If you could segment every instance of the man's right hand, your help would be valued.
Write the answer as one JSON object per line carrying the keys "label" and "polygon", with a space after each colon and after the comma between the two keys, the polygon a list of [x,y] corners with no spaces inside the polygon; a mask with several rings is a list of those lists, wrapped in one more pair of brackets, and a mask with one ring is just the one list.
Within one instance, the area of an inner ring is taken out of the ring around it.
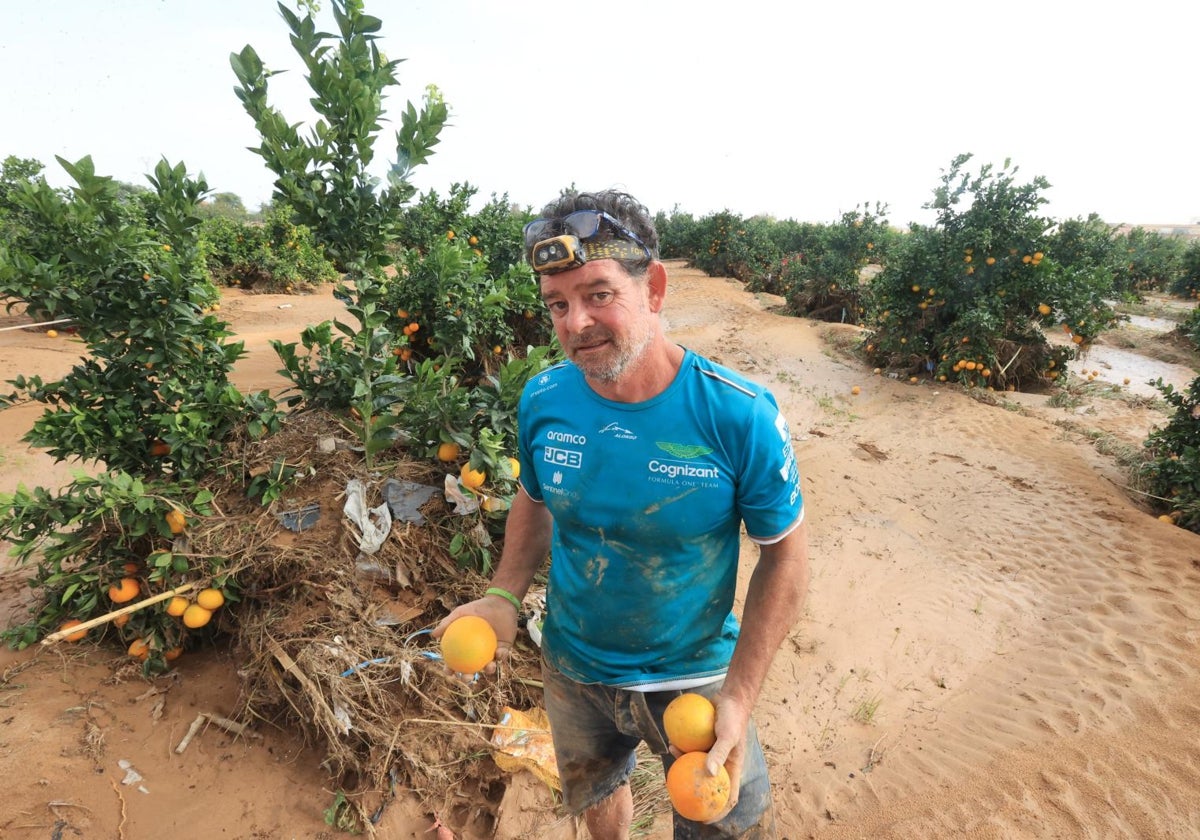
{"label": "man's right hand", "polygon": [[485,596],[457,607],[438,624],[431,632],[431,637],[436,640],[440,640],[446,629],[457,618],[467,615],[479,616],[488,622],[497,636],[497,649],[494,661],[483,668],[482,673],[489,675],[494,674],[498,663],[504,661],[510,655],[518,630],[518,615],[512,603],[502,597],[494,595]]}

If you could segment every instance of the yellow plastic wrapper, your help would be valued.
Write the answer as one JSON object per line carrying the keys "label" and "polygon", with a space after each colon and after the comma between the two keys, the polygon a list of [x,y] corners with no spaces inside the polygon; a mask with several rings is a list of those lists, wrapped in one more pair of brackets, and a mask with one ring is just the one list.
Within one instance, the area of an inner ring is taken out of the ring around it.
{"label": "yellow plastic wrapper", "polygon": [[495,762],[504,772],[513,773],[523,770],[529,770],[550,787],[559,792],[561,788],[548,718],[544,710],[536,707],[524,712],[505,706],[499,724],[494,728],[491,742]]}

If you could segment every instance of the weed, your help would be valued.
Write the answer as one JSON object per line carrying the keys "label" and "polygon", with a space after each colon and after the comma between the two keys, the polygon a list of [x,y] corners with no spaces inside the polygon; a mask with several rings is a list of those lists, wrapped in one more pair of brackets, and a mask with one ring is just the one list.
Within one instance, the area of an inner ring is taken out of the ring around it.
{"label": "weed", "polygon": [[852,714],[852,718],[856,721],[865,725],[869,725],[873,724],[881,702],[880,696],[876,695],[870,698],[866,699],[859,702]]}

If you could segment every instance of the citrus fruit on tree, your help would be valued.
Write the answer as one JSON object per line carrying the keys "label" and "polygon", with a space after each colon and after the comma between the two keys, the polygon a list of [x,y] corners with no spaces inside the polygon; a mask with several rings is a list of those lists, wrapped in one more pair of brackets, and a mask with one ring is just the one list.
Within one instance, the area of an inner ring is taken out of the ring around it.
{"label": "citrus fruit on tree", "polygon": [[718,816],[726,807],[730,794],[730,779],[724,767],[720,767],[716,776],[708,774],[705,764],[707,757],[707,752],[696,751],[687,753],[675,760],[666,774],[666,787],[673,807],[683,818],[696,822],[707,822]]}
{"label": "citrus fruit on tree", "polygon": [[[65,641],[71,642],[75,642],[80,640],[86,636],[88,630],[81,630],[69,634],[63,637]],[[63,622],[58,629],[60,632],[82,624],[83,622],[78,619],[70,619]]]}
{"label": "citrus fruit on tree", "polygon": [[110,586],[108,590],[108,596],[113,603],[121,604],[130,601],[138,595],[140,590],[140,585],[136,579],[129,577],[125,577],[116,583]]}
{"label": "citrus fruit on tree", "polygon": [[437,452],[437,457],[439,461],[447,463],[456,461],[460,454],[460,448],[458,444],[453,442],[444,442],[439,445]]}
{"label": "citrus fruit on tree", "polygon": [[473,675],[494,659],[498,642],[495,632],[489,623],[480,616],[466,615],[455,620],[446,629],[440,641],[441,654],[445,664],[455,672]]}
{"label": "citrus fruit on tree", "polygon": [[510,456],[508,459],[509,464],[512,474],[514,480],[519,479],[520,475],[520,463],[518,459]]}
{"label": "citrus fruit on tree", "polygon": [[167,602],[166,613],[173,617],[181,617],[185,612],[190,603],[187,598],[178,595],[173,597]]}
{"label": "citrus fruit on tree", "polygon": [[486,473],[481,470],[474,470],[468,463],[463,465],[460,471],[460,479],[463,485],[471,490],[475,490],[481,487],[486,481]]}
{"label": "citrus fruit on tree", "polygon": [[226,602],[223,594],[219,589],[213,588],[206,588],[198,593],[196,597],[196,603],[200,606],[210,611],[213,611],[221,607]]}
{"label": "citrus fruit on tree", "polygon": [[177,508],[172,508],[166,515],[165,519],[173,535],[179,535],[186,529],[186,519],[183,513]]}
{"label": "citrus fruit on tree", "polygon": [[700,751],[706,753],[716,742],[715,726],[716,712],[714,705],[708,698],[693,692],[687,692],[673,699],[665,709],[663,721],[665,730],[669,743],[681,752],[686,753]]}
{"label": "citrus fruit on tree", "polygon": [[127,652],[130,657],[144,661],[149,658],[150,650],[147,640],[139,638],[134,640],[130,645]]}
{"label": "citrus fruit on tree", "polygon": [[213,612],[198,604],[194,603],[188,606],[183,614],[182,619],[185,626],[192,629],[196,629],[207,625],[211,619]]}

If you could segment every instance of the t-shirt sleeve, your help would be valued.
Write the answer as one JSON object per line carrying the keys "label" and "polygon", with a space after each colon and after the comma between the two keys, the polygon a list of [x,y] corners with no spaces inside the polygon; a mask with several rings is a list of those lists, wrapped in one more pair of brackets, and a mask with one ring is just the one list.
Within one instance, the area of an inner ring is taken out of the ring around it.
{"label": "t-shirt sleeve", "polygon": [[780,540],[799,524],[803,516],[803,501],[800,476],[787,421],[770,392],[763,391],[753,401],[745,438],[737,498],[740,514],[746,526],[748,536],[755,542],[768,544]]}
{"label": "t-shirt sleeve", "polygon": [[530,431],[532,427],[531,419],[532,411],[530,389],[527,385],[518,403],[518,451],[517,455],[520,466],[519,484],[530,497],[539,503],[544,502],[533,458]]}

